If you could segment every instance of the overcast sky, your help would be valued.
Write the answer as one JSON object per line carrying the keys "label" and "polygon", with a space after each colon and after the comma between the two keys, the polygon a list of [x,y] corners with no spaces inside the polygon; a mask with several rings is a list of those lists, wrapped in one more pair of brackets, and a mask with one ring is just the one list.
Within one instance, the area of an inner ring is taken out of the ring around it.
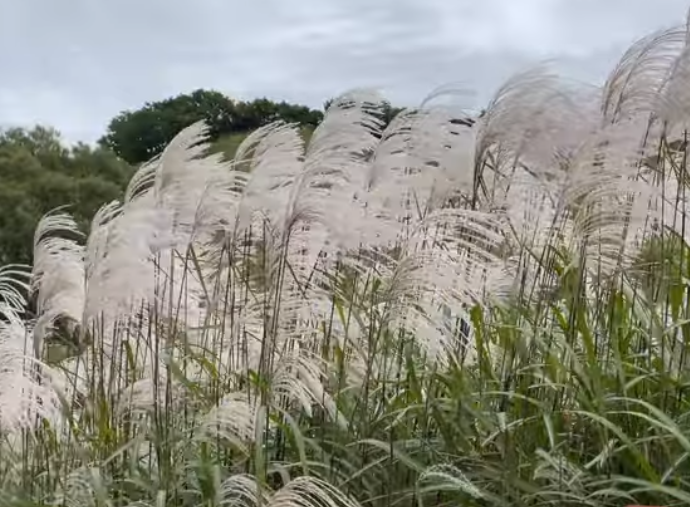
{"label": "overcast sky", "polygon": [[58,128],[69,141],[98,139],[110,119],[120,111],[197,88],[212,88],[241,99],[263,96],[320,107],[325,99],[354,87],[377,87],[395,104],[414,105],[437,86],[455,82],[476,91],[477,102],[485,102],[506,77],[546,59],[555,59],[560,70],[576,78],[600,83],[630,43],[652,31],[684,22],[688,0],[430,0],[0,0],[0,125],[48,124]]}

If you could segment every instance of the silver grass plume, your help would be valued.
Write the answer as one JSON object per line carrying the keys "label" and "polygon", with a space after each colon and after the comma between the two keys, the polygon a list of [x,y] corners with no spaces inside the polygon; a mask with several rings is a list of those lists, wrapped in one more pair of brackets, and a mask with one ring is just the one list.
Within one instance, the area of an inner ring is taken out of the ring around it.
{"label": "silver grass plume", "polygon": [[67,330],[74,333],[81,321],[85,302],[85,280],[84,247],[76,241],[82,234],[73,218],[65,212],[54,211],[45,215],[39,222],[35,230],[33,254],[34,259],[31,283],[31,288],[36,301],[36,320],[33,331],[35,352],[38,358],[43,354],[43,342],[53,330],[54,323],[59,318],[65,319],[68,325]]}
{"label": "silver grass plume", "polygon": [[605,84],[602,105],[602,120],[606,123],[614,123],[620,121],[627,121],[635,117],[648,116],[653,113],[659,97],[676,70],[678,57],[685,47],[686,41],[686,27],[677,27],[654,33],[638,41],[624,54]]}
{"label": "silver grass plume", "polygon": [[36,358],[30,338],[30,332],[15,311],[4,304],[0,304],[0,433],[13,434],[23,429],[34,429],[42,420],[57,421],[60,416],[61,406],[59,396],[51,380],[51,375],[48,367]]}

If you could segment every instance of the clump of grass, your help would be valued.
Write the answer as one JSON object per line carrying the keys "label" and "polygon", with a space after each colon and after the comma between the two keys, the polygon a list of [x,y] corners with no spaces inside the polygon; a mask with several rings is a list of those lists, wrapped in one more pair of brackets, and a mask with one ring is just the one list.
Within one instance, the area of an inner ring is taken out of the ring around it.
{"label": "clump of grass", "polygon": [[[246,137],[230,162],[208,152],[203,124],[192,125],[134,176],[122,202],[107,203],[94,218],[88,239],[78,238],[73,220],[62,209],[46,216],[36,229],[34,267],[0,270],[0,490],[6,505],[181,506],[213,505],[331,507],[415,505],[619,506],[629,503],[672,505],[687,504],[690,442],[687,352],[689,336],[686,209],[686,67],[685,30],[675,29],[646,38],[627,52],[602,89],[580,89],[542,69],[519,75],[501,88],[481,118],[459,117],[427,100],[419,109],[403,111],[384,129],[381,98],[362,90],[336,99],[307,144],[296,125],[273,123]],[[58,335],[63,356],[52,355]]]}

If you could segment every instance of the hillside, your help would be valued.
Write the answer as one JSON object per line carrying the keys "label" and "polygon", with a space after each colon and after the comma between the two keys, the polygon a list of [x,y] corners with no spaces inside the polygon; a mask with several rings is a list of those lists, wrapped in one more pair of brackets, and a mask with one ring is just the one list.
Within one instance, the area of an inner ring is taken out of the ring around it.
{"label": "hillside", "polygon": [[[228,160],[233,158],[237,149],[250,132],[244,132],[242,133],[234,133],[222,135],[213,143],[211,151],[214,152],[223,152]],[[312,127],[303,127],[301,130],[305,142],[309,141],[314,130]]]}
{"label": "hillside", "polygon": [[246,133],[233,133],[220,136],[212,145],[211,151],[215,153],[219,152],[223,152],[227,159],[232,159],[237,149],[249,133],[245,132]]}

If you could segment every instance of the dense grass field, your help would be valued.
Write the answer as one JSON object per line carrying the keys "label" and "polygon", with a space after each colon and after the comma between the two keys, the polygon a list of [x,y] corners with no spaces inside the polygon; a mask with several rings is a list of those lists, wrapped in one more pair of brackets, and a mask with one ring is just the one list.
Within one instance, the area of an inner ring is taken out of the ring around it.
{"label": "dense grass field", "polygon": [[0,270],[0,506],[127,507],[265,507],[622,506],[630,504],[677,506],[690,504],[690,379],[687,354],[690,341],[687,126],[690,116],[690,57],[685,26],[649,36],[628,50],[603,86],[580,86],[540,68],[516,76],[498,91],[481,118],[469,118],[428,101],[422,108],[403,111],[384,130],[380,116],[380,97],[362,92],[345,93],[329,109],[322,124],[307,136],[295,126],[275,123],[247,136],[220,139],[207,156],[202,123],[187,127],[158,158],[139,168],[121,202],[104,203],[85,238],[69,215],[59,210],[44,217],[36,229],[33,267],[9,266]]}

